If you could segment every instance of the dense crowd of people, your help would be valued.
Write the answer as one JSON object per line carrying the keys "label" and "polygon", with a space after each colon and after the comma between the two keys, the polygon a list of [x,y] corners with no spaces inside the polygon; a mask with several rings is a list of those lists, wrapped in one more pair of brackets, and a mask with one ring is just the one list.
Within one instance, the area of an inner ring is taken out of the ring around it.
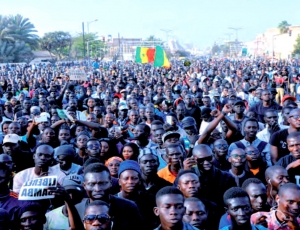
{"label": "dense crowd of people", "polygon": [[[300,229],[300,110],[297,103],[300,98],[300,76],[296,60],[289,61],[229,59],[196,59],[186,67],[182,61],[173,60],[170,69],[155,67],[150,64],[138,64],[129,61],[115,63],[96,61],[89,67],[83,62],[26,65],[20,64],[2,66],[0,70],[0,114],[1,128],[0,142],[2,146],[0,157],[0,229],[7,230],[11,229],[54,230],[64,229],[85,230],[130,230],[134,229],[189,230],[198,229],[203,230]],[[47,176],[55,176],[58,185],[45,187],[46,193],[55,198],[39,199],[18,199],[25,194],[21,188],[33,179],[42,179]],[[70,74],[74,68],[85,69],[87,76],[86,80],[78,81]]]}

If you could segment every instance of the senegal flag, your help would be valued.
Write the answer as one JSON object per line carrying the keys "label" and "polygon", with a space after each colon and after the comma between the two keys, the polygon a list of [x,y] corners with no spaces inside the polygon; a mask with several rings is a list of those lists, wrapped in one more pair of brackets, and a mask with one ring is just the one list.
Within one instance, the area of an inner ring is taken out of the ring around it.
{"label": "senegal flag", "polygon": [[154,61],[155,49],[153,48],[137,47],[136,50],[136,54],[135,61],[138,63],[147,63],[152,62]]}
{"label": "senegal flag", "polygon": [[168,68],[170,67],[170,63],[166,55],[166,52],[161,48],[163,47],[157,46],[156,45],[156,49],[154,61],[154,66],[157,67],[163,67]]}

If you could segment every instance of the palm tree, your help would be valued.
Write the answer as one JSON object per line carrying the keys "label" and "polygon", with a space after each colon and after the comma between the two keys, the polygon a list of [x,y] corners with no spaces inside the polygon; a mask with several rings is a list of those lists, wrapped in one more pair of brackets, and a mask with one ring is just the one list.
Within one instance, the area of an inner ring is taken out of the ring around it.
{"label": "palm tree", "polygon": [[19,14],[15,15],[17,16],[10,15],[8,18],[10,23],[11,29],[11,33],[13,37],[17,40],[21,40],[28,44],[32,49],[34,49],[38,48],[38,43],[39,37],[35,34],[37,31],[34,26],[29,20],[28,18],[24,18]]}
{"label": "palm tree", "polygon": [[281,22],[280,22],[278,26],[279,29],[281,34],[286,33],[289,31],[289,26],[292,26],[285,20]]}
{"label": "palm tree", "polygon": [[12,36],[10,32],[11,32],[12,28],[13,27],[9,26],[9,21],[7,17],[2,17],[4,16],[0,15],[0,40],[5,41],[9,41],[13,42],[14,41],[14,37]]}

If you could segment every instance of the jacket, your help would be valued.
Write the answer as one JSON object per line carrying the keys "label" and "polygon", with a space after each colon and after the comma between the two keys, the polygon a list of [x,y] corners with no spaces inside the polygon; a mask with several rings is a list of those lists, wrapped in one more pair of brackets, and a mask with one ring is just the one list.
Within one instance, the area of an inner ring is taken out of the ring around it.
{"label": "jacket", "polygon": [[[111,195],[110,194],[108,204],[109,202],[110,208],[109,212],[113,220],[113,225],[112,230],[120,230],[143,229],[142,225],[143,221],[140,213],[135,203],[131,201]],[[75,206],[81,219],[85,218],[84,217],[84,213],[87,206],[90,202],[90,198],[84,198],[82,201]]]}

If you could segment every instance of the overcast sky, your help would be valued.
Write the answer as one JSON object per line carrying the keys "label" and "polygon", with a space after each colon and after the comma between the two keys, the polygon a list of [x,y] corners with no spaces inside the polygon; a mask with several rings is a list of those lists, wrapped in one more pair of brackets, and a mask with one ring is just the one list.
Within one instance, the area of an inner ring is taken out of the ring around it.
{"label": "overcast sky", "polygon": [[232,33],[231,39],[235,38],[235,32],[227,28],[230,27],[239,27],[244,28],[238,32],[240,39],[245,42],[253,40],[258,33],[262,33],[268,28],[276,27],[282,20],[286,20],[293,25],[300,25],[299,11],[300,7],[300,1],[294,0],[287,1],[277,0],[171,0],[83,0],[0,0],[0,13],[3,15],[16,14],[20,14],[30,19],[38,31],[38,35],[42,36],[44,33],[58,30],[67,31],[74,35],[82,30],[82,22],[91,21],[97,19],[99,20],[90,24],[89,28],[90,32],[97,32],[99,36],[106,36],[109,34],[116,38],[120,32],[121,37],[128,38],[145,38],[152,35],[165,40],[167,34],[160,29],[165,29],[172,30],[169,36],[177,39],[182,42],[188,42],[193,43],[201,48],[212,45],[216,40],[229,39],[225,33]]}

